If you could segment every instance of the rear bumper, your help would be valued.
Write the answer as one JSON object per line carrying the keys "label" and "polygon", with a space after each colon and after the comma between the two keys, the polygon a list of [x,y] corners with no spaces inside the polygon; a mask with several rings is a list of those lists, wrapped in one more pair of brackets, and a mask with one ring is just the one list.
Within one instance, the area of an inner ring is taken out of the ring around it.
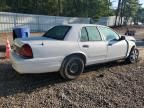
{"label": "rear bumper", "polygon": [[22,74],[35,73],[43,73],[52,72],[59,71],[61,64],[61,62],[56,58],[46,58],[34,59],[36,58],[32,59],[24,59],[22,58],[14,52],[12,50],[10,57],[10,61],[11,59],[12,66],[17,72]]}

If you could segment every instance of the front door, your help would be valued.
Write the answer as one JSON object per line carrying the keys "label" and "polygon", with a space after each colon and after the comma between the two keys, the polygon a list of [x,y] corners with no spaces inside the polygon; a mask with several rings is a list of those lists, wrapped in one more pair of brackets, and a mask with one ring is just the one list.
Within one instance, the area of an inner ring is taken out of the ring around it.
{"label": "front door", "polygon": [[120,36],[114,31],[111,29],[107,27],[99,27],[100,32],[101,32],[105,39],[107,44],[107,60],[114,60],[125,57],[127,52],[127,44],[125,40],[120,40]]}

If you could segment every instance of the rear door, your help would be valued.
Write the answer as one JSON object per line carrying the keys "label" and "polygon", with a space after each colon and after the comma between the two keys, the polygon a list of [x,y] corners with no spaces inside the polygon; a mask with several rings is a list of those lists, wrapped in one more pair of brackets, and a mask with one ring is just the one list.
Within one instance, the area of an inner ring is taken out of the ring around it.
{"label": "rear door", "polygon": [[81,30],[81,35],[79,43],[81,49],[85,54],[86,52],[86,54],[88,58],[87,62],[89,63],[87,64],[91,64],[98,63],[104,61],[106,57],[107,47],[106,43],[105,42],[101,36],[96,26],[90,26],[86,27],[83,27]]}

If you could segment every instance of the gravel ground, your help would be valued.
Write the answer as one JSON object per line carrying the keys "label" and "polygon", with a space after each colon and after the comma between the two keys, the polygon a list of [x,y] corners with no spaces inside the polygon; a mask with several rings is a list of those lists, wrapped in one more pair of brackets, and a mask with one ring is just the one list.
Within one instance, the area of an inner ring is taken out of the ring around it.
{"label": "gravel ground", "polygon": [[50,73],[38,75],[20,75],[13,70],[8,60],[0,61],[0,108],[39,108],[78,108],[84,108],[82,107],[91,108],[144,108],[144,57],[144,49],[140,49],[140,61],[135,64],[127,64],[123,62],[116,62],[98,65],[94,65],[86,68],[84,73],[76,80],[70,81],[66,81],[61,78],[58,73]]}

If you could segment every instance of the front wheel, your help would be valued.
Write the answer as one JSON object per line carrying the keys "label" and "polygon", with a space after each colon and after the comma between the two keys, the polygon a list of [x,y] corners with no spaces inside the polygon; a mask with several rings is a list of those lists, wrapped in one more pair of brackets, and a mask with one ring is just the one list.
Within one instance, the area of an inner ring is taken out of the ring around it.
{"label": "front wheel", "polygon": [[66,58],[63,63],[60,70],[60,74],[64,79],[71,80],[75,79],[80,76],[81,72],[82,73],[84,69],[84,60],[80,57],[76,56],[72,56],[67,58]]}
{"label": "front wheel", "polygon": [[136,63],[138,60],[139,54],[139,50],[137,48],[133,48],[130,53],[129,56],[126,61],[128,61],[130,63]]}

